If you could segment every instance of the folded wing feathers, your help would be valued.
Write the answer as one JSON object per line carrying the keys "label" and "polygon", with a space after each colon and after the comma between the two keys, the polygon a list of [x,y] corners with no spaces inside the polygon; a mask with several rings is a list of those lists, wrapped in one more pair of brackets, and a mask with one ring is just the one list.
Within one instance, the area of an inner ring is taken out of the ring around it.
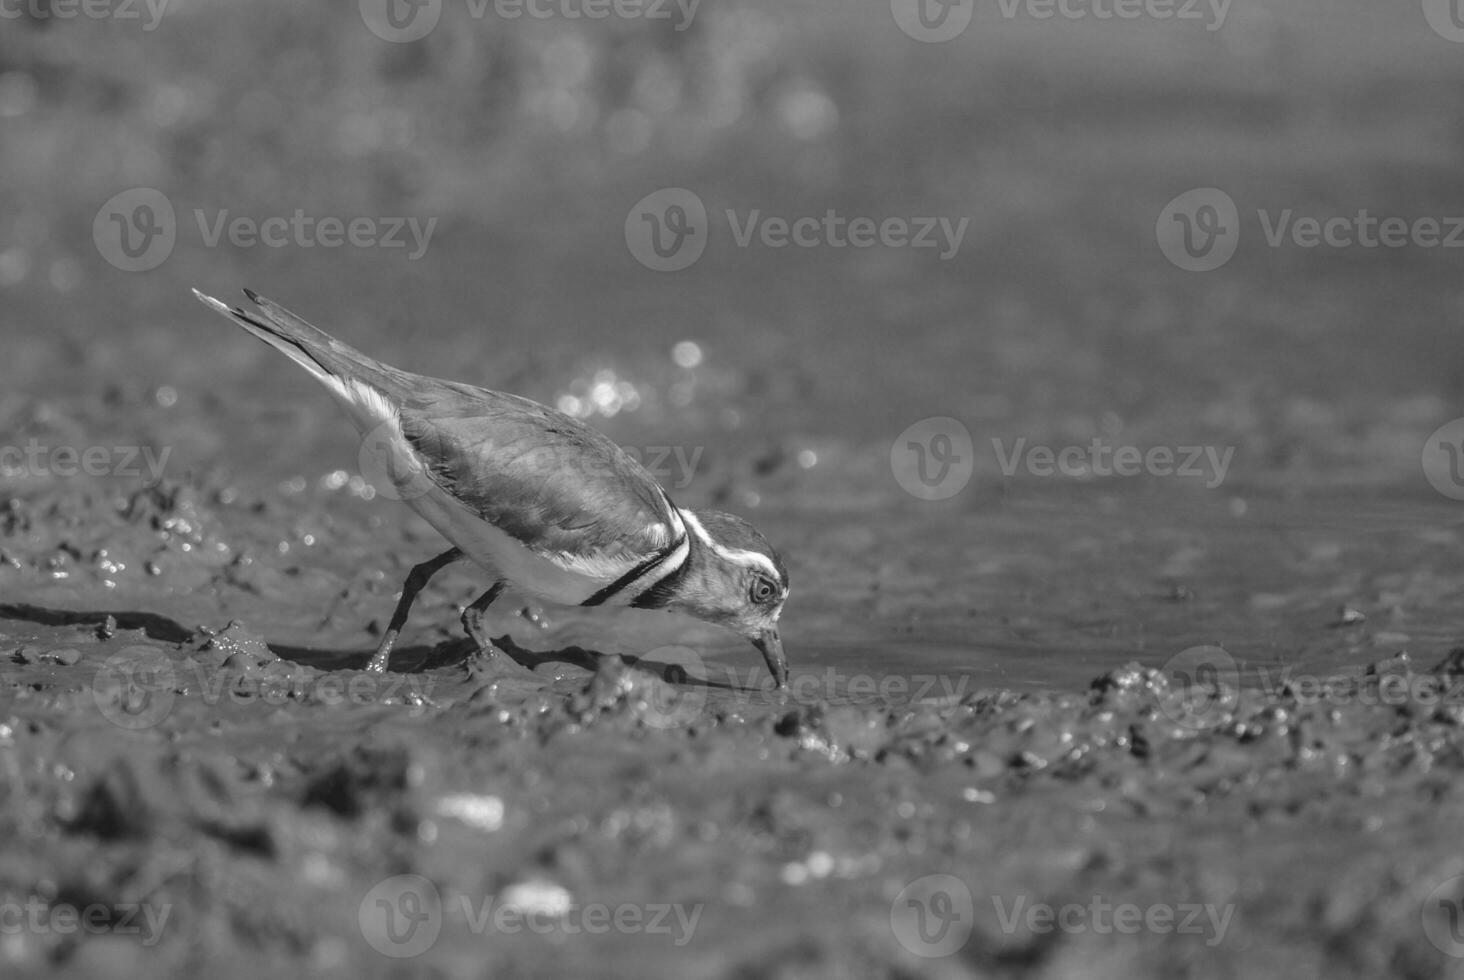
{"label": "folded wing feathers", "polygon": [[372,359],[337,340],[273,301],[249,290],[244,291],[259,308],[259,316],[194,290],[195,296],[298,364],[332,391],[363,433],[385,424],[389,442],[422,462],[439,488],[477,515],[552,562],[594,578],[615,578],[686,532],[677,510],[652,476],[603,434],[531,400],[461,384],[406,374]]}

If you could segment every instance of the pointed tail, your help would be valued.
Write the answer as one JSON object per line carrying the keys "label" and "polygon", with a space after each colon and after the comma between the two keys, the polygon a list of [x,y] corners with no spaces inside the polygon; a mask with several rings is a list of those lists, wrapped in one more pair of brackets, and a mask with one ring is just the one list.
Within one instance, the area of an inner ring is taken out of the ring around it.
{"label": "pointed tail", "polygon": [[404,380],[397,371],[337,340],[280,305],[246,288],[244,292],[258,308],[258,313],[229,305],[194,288],[193,294],[207,306],[230,319],[301,366],[329,389],[343,402],[353,419],[364,428],[396,413],[391,402],[398,400]]}

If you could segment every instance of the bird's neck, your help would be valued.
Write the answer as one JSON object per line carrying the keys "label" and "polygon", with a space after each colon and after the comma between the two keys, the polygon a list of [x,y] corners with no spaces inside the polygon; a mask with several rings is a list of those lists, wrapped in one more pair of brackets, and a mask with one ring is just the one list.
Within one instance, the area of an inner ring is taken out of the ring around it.
{"label": "bird's neck", "polygon": [[707,572],[706,566],[709,550],[705,543],[686,518],[688,511],[676,506],[676,511],[682,518],[687,546],[685,557],[677,567],[669,570],[658,582],[635,599],[632,605],[639,608],[663,609],[681,604],[687,597],[704,589]]}

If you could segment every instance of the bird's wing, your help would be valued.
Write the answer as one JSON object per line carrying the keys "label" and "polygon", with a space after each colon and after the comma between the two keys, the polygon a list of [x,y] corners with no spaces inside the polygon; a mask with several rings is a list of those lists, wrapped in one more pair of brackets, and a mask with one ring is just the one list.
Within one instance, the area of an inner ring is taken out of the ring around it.
{"label": "bird's wing", "polygon": [[438,380],[430,385],[401,386],[395,394],[412,391],[398,403],[401,430],[433,481],[473,512],[542,556],[597,577],[615,577],[675,545],[685,534],[684,524],[662,488],[644,467],[606,436],[574,418],[524,398]]}
{"label": "bird's wing", "polygon": [[[300,364],[334,393],[364,434],[388,429],[385,464],[395,474],[398,451],[409,451],[431,480],[472,512],[558,566],[595,578],[615,580],[670,552],[685,538],[684,522],[658,483],[644,468],[602,433],[566,415],[524,398],[406,372],[371,358],[321,331],[277,303],[246,289],[257,310],[234,308],[194,290],[198,298]],[[398,427],[406,445],[395,438]]]}

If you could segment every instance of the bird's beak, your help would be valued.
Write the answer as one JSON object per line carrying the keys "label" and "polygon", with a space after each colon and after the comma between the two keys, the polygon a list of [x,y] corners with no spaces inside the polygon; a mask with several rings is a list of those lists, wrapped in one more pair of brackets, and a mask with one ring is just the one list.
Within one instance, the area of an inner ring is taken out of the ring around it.
{"label": "bird's beak", "polygon": [[768,628],[751,640],[764,657],[778,689],[786,688],[788,671],[786,659],[778,630],[774,628]]}

